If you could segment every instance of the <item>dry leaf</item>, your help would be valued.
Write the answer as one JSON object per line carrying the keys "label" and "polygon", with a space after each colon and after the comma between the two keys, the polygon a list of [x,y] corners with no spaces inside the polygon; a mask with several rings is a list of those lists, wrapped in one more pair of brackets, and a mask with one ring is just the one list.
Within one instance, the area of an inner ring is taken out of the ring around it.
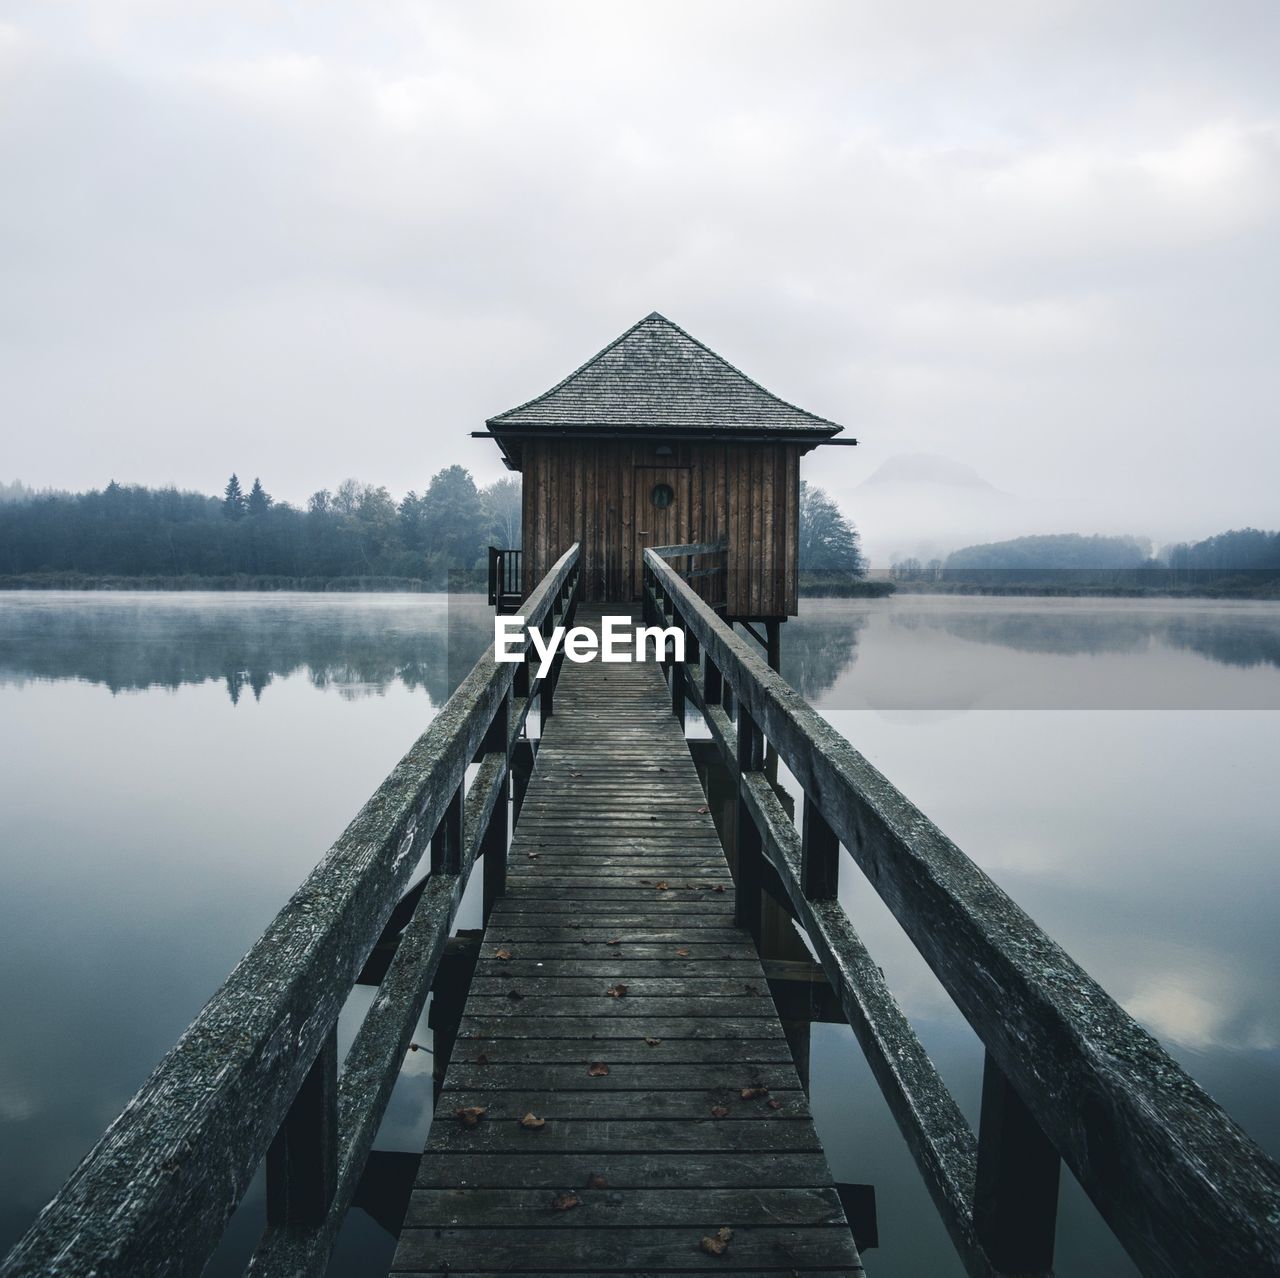
{"label": "dry leaf", "polygon": [[541,1129],[545,1126],[546,1120],[535,1115],[530,1111],[522,1118],[518,1122],[522,1128],[530,1130],[537,1130]]}
{"label": "dry leaf", "polygon": [[689,957],[690,952],[687,947],[680,947],[675,950],[676,957],[686,958]]}
{"label": "dry leaf", "polygon": [[667,881],[663,880],[654,885],[657,891],[665,891],[669,890],[669,885]]}
{"label": "dry leaf", "polygon": [[760,993],[759,989],[754,983],[746,983],[744,987],[746,992],[749,994],[758,996]]}
{"label": "dry leaf", "polygon": [[775,1098],[771,1098],[767,1103],[767,1107],[772,1110],[778,1110],[782,1108],[783,1102]]}
{"label": "dry leaf", "polygon": [[657,1037],[646,1037],[645,1041],[649,1046],[653,1047],[661,1044],[663,1040]]}
{"label": "dry leaf", "polygon": [[479,1121],[488,1112],[485,1107],[470,1106],[455,1109],[454,1113],[464,1128],[473,1128],[477,1126]]}
{"label": "dry leaf", "polygon": [[579,778],[583,776],[583,773],[580,771],[571,771],[568,776],[575,778]]}
{"label": "dry leaf", "polygon": [[710,810],[709,806],[704,805],[697,808],[696,811],[699,814],[709,814]]}
{"label": "dry leaf", "polygon": [[721,1119],[727,1117],[730,1112],[728,1107],[721,1105],[716,1105],[710,1108],[710,1113],[713,1118]]}
{"label": "dry leaf", "polygon": [[703,1236],[700,1242],[700,1247],[703,1252],[715,1256],[720,1256],[725,1253],[733,1236],[733,1230],[728,1227],[721,1227],[714,1236]]}
{"label": "dry leaf", "polygon": [[606,945],[615,947],[621,945],[621,938],[613,938],[606,941]]}
{"label": "dry leaf", "polygon": [[745,1101],[756,1099],[768,1095],[769,1089],[763,1086],[749,1086],[741,1089],[740,1094],[741,1099]]}
{"label": "dry leaf", "polygon": [[553,1198],[551,1202],[551,1210],[558,1212],[562,1212],[570,1210],[580,1205],[582,1200],[574,1192],[566,1192]]}
{"label": "dry leaf", "polygon": [[606,992],[609,996],[616,998],[620,998],[626,995],[629,986],[619,983],[608,988]]}
{"label": "dry leaf", "polygon": [[513,956],[512,952],[504,948],[500,948],[495,952],[494,957],[501,961],[509,961]]}
{"label": "dry leaf", "polygon": [[596,1061],[590,1063],[587,1071],[589,1076],[596,1077],[607,1076],[610,1071],[608,1065],[602,1061]]}
{"label": "dry leaf", "polygon": [[723,884],[718,884],[713,886],[711,890],[716,893],[724,893],[726,889]]}
{"label": "dry leaf", "polygon": [[589,1175],[586,1184],[586,1188],[591,1189],[603,1189],[607,1188],[607,1181],[603,1174],[597,1172]]}

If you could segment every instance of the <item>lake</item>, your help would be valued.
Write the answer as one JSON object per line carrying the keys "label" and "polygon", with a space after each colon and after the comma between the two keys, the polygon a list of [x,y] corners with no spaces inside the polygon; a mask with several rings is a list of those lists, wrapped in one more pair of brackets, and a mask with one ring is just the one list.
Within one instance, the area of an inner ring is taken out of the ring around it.
{"label": "lake", "polygon": [[[0,594],[0,804],[5,830],[0,918],[0,1253],[18,1237],[431,716],[489,637],[483,617],[440,596],[77,594]],[[1280,881],[1275,828],[1275,760],[1280,749],[1280,604],[900,597],[879,601],[808,601],[783,631],[783,674],[1160,1040],[1272,1156],[1280,1155],[1280,949],[1274,915]],[[812,1105],[837,1178],[876,1185],[881,1245],[866,1257],[873,1275],[959,1274],[960,1268],[848,1028],[813,1026]],[[855,923],[967,1114],[976,1122],[982,1058],[979,1044],[858,871],[846,860],[840,890]],[[1109,1276],[1135,1272],[1066,1174],[1057,1254],[1060,1271]],[[420,1051],[408,1058],[377,1147],[417,1152],[431,1118],[431,1056]],[[393,1244],[368,1215],[351,1212],[331,1272],[354,1275],[385,1271]],[[238,1273],[262,1223],[261,1193],[254,1187],[209,1272]],[[343,1015],[344,1045],[368,1001],[359,990]],[[478,902],[467,899],[460,925],[478,925]]]}

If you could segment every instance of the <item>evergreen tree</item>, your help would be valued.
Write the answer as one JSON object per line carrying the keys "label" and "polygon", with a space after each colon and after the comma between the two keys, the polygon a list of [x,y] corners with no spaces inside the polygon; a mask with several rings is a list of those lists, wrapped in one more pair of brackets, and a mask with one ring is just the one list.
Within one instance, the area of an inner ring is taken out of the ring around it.
{"label": "evergreen tree", "polygon": [[843,570],[857,576],[865,575],[866,565],[861,552],[859,536],[854,526],[824,490],[810,486],[806,481],[801,481],[799,519],[799,567],[803,570]]}
{"label": "evergreen tree", "polygon": [[247,510],[250,515],[262,515],[271,507],[273,499],[263,488],[259,478],[255,477],[252,487],[247,500]]}
{"label": "evergreen tree", "polygon": [[237,476],[234,472],[225,486],[222,507],[223,515],[230,519],[239,519],[246,513],[247,503]]}

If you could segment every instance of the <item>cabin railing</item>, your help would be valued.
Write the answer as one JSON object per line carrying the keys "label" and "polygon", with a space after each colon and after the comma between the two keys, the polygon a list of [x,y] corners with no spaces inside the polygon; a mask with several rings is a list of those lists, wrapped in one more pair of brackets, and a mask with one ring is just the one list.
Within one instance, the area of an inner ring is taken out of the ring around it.
{"label": "cabin railing", "polygon": [[714,611],[721,612],[727,607],[728,575],[727,570],[728,550],[727,541],[704,542],[652,548],[652,552],[670,563],[683,559],[685,563],[682,569],[677,569],[680,576]]}
{"label": "cabin railing", "polygon": [[499,612],[510,612],[518,608],[523,598],[523,562],[521,549],[501,548],[490,546],[488,550],[488,603]]}
{"label": "cabin railing", "polygon": [[[658,549],[645,552],[645,607],[650,623],[680,626],[686,634],[685,662],[670,667],[673,708],[682,715],[686,696],[694,701],[737,782],[736,861],[738,921],[759,937],[761,891],[776,895],[793,911],[840,1002],[969,1275],[1048,1274],[1052,1269],[1060,1163],[1065,1161],[1132,1259],[1146,1274],[1280,1274],[1280,1169],[1149,1035],[948,838],[824,720],[682,581]],[[974,1134],[837,899],[843,846],[866,875],[986,1047],[979,1130]],[[786,765],[804,793],[799,829],[763,769],[765,740]]]}
{"label": "cabin railing", "polygon": [[[352,1199],[477,859],[484,864],[485,913],[504,887],[508,831],[507,781],[533,698],[549,716],[559,663],[540,682],[531,662],[497,663],[491,653],[482,657],[424,732],[296,892],[0,1266],[4,1278],[53,1274],[110,1276],[197,1275],[202,1271],[259,1165],[265,1162],[268,1225],[247,1271],[255,1275],[321,1274]],[[528,625],[548,629],[572,617],[577,595],[579,549],[575,543],[540,582],[522,609]],[[395,951],[339,1072],[336,1043],[337,1016],[378,943]],[[429,848],[429,873],[410,888],[410,882]]]}

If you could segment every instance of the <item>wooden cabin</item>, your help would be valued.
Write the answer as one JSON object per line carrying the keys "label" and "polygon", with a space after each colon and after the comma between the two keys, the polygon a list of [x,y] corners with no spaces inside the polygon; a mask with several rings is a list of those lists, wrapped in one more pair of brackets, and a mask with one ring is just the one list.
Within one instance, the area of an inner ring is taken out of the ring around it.
{"label": "wooden cabin", "polygon": [[797,612],[799,461],[805,453],[835,436],[843,428],[777,398],[656,311],[640,321],[550,390],[486,421],[508,467],[523,473],[523,582],[535,584],[572,542],[580,542],[583,600],[620,603],[641,597],[643,550],[667,545],[724,542],[722,575],[699,590],[731,620],[779,621]]}

